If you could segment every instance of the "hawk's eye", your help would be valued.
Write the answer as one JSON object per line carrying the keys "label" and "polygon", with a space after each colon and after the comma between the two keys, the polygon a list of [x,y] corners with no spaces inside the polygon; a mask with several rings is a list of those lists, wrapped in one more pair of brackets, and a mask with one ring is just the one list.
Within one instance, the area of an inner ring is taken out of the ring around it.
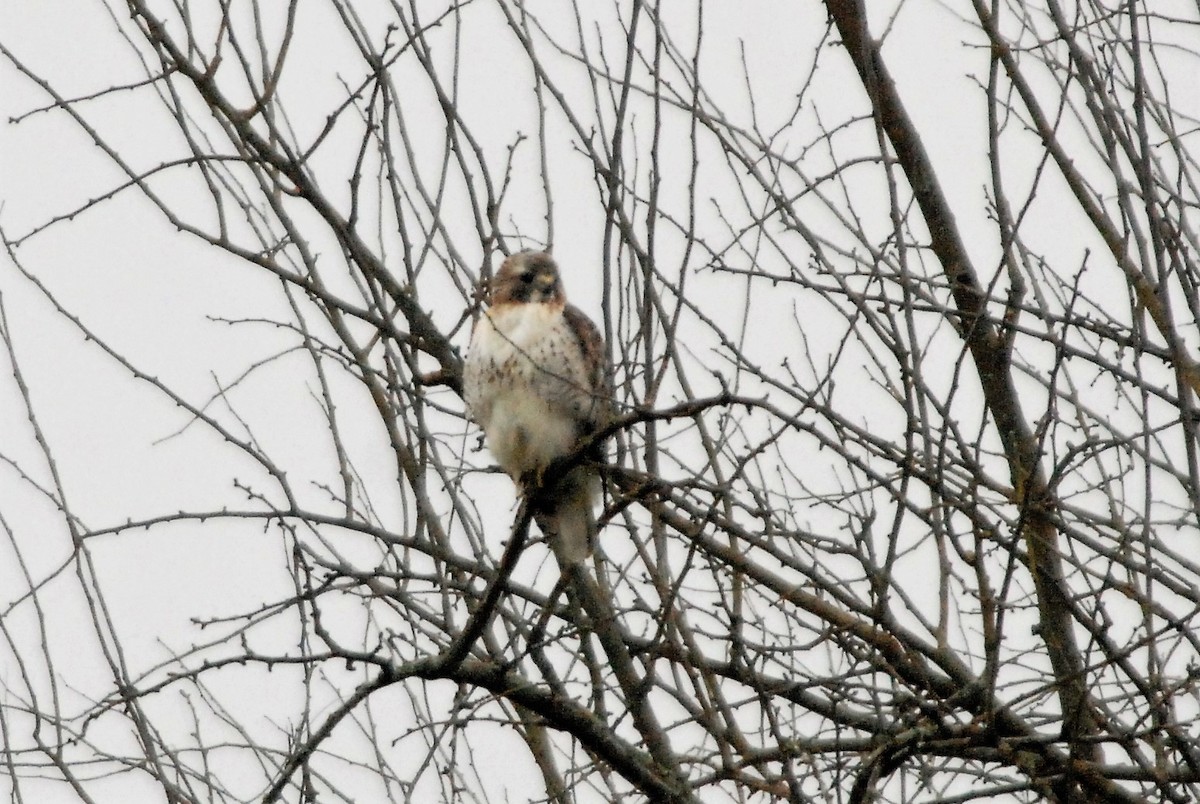
{"label": "hawk's eye", "polygon": [[535,272],[531,270],[528,270],[521,273],[519,278],[523,283],[528,284],[532,282],[535,276]]}

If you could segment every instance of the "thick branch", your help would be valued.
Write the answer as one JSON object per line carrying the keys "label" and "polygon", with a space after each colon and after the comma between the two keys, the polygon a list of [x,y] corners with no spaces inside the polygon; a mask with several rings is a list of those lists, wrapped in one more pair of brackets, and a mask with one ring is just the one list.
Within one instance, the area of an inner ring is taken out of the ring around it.
{"label": "thick branch", "polygon": [[986,307],[986,295],[960,235],[952,209],[943,194],[936,173],[884,63],[877,44],[869,37],[864,6],[859,0],[828,0],[827,6],[870,99],[878,123],[885,132],[917,201],[931,238],[931,246],[947,278],[961,319],[958,326],[979,376],[987,408],[1002,441],[1015,488],[1015,501],[1022,509],[1029,568],[1036,586],[1041,630],[1058,683],[1063,719],[1063,737],[1072,743],[1074,755],[1096,758],[1096,751],[1084,747],[1086,738],[1097,731],[1088,701],[1087,678],[1073,630],[1072,605],[1063,574],[1058,532],[1052,520],[1055,503],[1040,462],[1040,445],[1028,425],[1014,383],[1004,339]]}

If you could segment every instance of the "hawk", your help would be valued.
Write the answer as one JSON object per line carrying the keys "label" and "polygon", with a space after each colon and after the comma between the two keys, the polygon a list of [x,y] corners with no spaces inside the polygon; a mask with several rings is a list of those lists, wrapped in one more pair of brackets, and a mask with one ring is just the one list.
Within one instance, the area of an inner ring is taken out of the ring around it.
{"label": "hawk", "polygon": [[[554,461],[571,453],[579,443],[605,425],[613,414],[612,382],[603,339],[593,321],[566,300],[559,271],[553,258],[545,252],[523,251],[508,257],[484,292],[489,306],[475,325],[464,369],[464,397],[471,416],[482,428],[491,453],[524,493],[543,484],[542,472]],[[600,493],[600,478],[594,466],[576,465],[561,478],[548,478],[533,514],[563,566],[581,563],[590,555],[597,530],[593,507]],[[602,451],[597,443],[589,460],[599,459]]]}

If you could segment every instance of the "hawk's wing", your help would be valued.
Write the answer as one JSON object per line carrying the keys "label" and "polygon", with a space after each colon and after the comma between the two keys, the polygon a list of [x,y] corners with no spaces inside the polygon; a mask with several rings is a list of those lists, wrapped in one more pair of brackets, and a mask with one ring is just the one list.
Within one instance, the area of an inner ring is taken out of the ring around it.
{"label": "hawk's wing", "polygon": [[[574,468],[545,491],[549,504],[538,519],[540,527],[551,536],[551,543],[563,567],[583,563],[592,552],[597,534],[597,524],[592,506],[600,494],[600,476],[594,467],[583,465]],[[596,325],[578,309],[568,304],[563,310],[563,323],[577,344],[583,371],[582,384],[584,393],[576,396],[579,406],[575,416],[579,437],[586,437],[608,424],[614,414],[613,370],[607,356],[603,339]],[[589,452],[591,460],[603,460],[602,444],[595,444]]]}
{"label": "hawk's wing", "polygon": [[574,305],[566,304],[563,313],[564,323],[577,341],[585,373],[585,389],[590,397],[590,403],[580,411],[580,435],[589,434],[606,425],[614,415],[614,403],[613,372],[607,356],[603,339],[596,325]]}

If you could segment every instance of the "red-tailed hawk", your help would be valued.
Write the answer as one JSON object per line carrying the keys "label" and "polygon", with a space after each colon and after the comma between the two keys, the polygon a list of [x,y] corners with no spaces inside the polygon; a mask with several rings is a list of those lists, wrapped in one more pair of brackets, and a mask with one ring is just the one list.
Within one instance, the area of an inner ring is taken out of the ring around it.
{"label": "red-tailed hawk", "polygon": [[[485,292],[489,306],[475,326],[464,369],[464,397],[473,419],[482,427],[490,452],[523,491],[542,483],[542,472],[556,459],[571,453],[581,440],[606,424],[612,416],[612,384],[603,339],[593,322],[566,300],[557,266],[549,254],[524,250],[507,258]],[[581,563],[590,555],[597,529],[593,508],[600,491],[600,479],[594,467],[581,464],[559,479],[549,478],[535,516],[562,565]],[[589,458],[600,458],[599,445]]]}

